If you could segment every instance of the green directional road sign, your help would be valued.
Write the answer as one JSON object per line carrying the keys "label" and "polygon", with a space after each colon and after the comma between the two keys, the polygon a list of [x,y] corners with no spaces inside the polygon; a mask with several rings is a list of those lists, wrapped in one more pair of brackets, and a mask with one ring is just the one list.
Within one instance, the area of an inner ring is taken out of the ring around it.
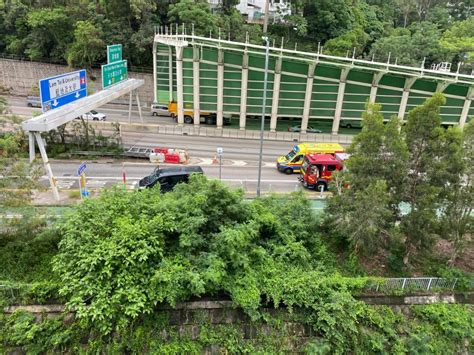
{"label": "green directional road sign", "polygon": [[128,79],[127,64],[127,60],[123,60],[119,62],[102,65],[102,83],[103,89],[118,83],[124,80]]}
{"label": "green directional road sign", "polygon": [[122,61],[122,44],[117,44],[113,45],[108,45],[107,48],[107,60],[108,64],[117,62]]}

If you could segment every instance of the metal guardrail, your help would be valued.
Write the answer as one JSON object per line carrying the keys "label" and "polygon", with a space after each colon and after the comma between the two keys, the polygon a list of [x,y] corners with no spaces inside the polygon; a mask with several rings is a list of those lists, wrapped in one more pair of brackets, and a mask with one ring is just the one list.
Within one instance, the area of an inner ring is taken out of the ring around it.
{"label": "metal guardrail", "polygon": [[15,299],[19,296],[20,290],[19,292],[19,287],[10,285],[0,285],[0,296],[2,296],[8,299]]}
{"label": "metal guardrail", "polygon": [[[388,278],[375,280],[369,282],[364,289],[364,291],[375,292],[386,292],[409,291],[432,291],[447,290],[452,291],[455,289],[458,279],[451,279],[435,277],[420,277],[418,278]],[[0,284],[0,294],[8,295],[12,297],[18,296],[19,290],[19,285],[4,285]],[[23,286],[30,286],[27,284],[23,284]]]}
{"label": "metal guardrail", "polygon": [[382,292],[401,291],[430,291],[435,289],[438,290],[454,290],[458,279],[450,279],[434,277],[421,277],[419,278],[392,278],[382,279],[380,283],[370,284],[364,289],[368,291]]}

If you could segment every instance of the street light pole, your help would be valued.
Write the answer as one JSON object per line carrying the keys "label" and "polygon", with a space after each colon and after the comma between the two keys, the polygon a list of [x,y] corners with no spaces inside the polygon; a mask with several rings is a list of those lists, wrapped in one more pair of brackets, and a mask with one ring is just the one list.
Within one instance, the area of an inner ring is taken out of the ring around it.
{"label": "street light pole", "polygon": [[263,40],[266,47],[265,54],[265,58],[264,79],[263,88],[262,111],[260,135],[259,160],[258,168],[257,189],[257,197],[260,197],[261,189],[261,176],[262,168],[263,148],[263,144],[264,130],[266,109],[267,87],[268,74],[269,54],[269,43],[267,33],[268,24],[269,6],[269,0],[266,0],[265,5],[265,9],[263,31]]}

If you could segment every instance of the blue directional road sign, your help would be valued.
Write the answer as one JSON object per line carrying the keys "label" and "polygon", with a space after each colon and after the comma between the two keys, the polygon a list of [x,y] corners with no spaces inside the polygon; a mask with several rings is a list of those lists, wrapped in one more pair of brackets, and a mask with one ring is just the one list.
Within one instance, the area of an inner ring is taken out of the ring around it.
{"label": "blue directional road sign", "polygon": [[79,167],[77,173],[78,177],[79,176],[86,170],[86,164],[84,161]]}
{"label": "blue directional road sign", "polygon": [[87,96],[87,85],[86,70],[81,70],[72,72],[53,77],[39,80],[40,95],[42,106],[42,111],[44,112],[55,109]]}

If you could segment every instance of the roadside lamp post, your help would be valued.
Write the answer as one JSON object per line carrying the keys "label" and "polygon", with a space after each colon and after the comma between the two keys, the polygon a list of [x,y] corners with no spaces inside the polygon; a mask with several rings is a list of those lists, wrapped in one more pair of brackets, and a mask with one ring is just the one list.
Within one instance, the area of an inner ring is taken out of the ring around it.
{"label": "roadside lamp post", "polygon": [[222,147],[218,147],[217,150],[217,154],[219,157],[219,180],[221,180],[222,163],[223,148]]}
{"label": "roadside lamp post", "polygon": [[261,178],[262,166],[263,146],[263,142],[265,122],[266,107],[267,89],[268,72],[269,54],[269,42],[267,32],[268,23],[269,7],[269,0],[266,0],[265,5],[265,9],[263,31],[263,37],[262,37],[265,47],[266,45],[265,54],[265,61],[264,76],[263,91],[262,108],[262,112],[260,132],[259,160],[258,168],[257,189],[256,193],[258,198],[260,197],[261,189]]}

